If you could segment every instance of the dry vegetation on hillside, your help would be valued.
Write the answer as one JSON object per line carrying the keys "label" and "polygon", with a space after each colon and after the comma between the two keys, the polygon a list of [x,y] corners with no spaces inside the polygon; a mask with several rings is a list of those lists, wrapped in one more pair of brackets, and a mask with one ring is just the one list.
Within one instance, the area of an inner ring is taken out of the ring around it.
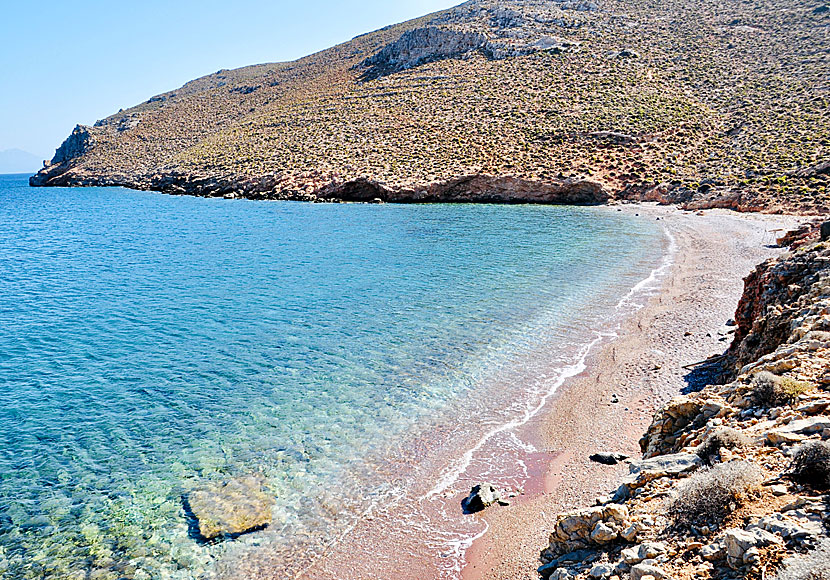
{"label": "dry vegetation on hillside", "polygon": [[388,190],[412,189],[465,175],[511,175],[528,180],[587,179],[601,183],[612,196],[689,203],[691,207],[725,206],[740,209],[827,211],[830,152],[830,10],[819,0],[698,1],[694,2],[643,0],[618,1],[474,0],[453,9],[371,33],[299,61],[217,72],[77,132],[73,156],[60,156],[33,181],[37,184],[117,183],[171,192],[273,198],[287,197],[312,199],[331,186],[366,178]]}

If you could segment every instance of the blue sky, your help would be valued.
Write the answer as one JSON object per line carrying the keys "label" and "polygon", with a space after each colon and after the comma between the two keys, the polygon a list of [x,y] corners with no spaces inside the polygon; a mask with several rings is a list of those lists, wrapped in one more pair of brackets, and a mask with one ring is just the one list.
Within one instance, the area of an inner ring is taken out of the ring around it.
{"label": "blue sky", "polygon": [[171,0],[117,1],[78,0],[74,2],[50,0],[37,1],[14,0],[2,3],[0,21],[0,151],[17,147],[48,159],[77,123],[88,124],[216,70],[266,62],[293,60],[376,29],[458,4],[461,0],[305,0],[301,2],[241,0]]}

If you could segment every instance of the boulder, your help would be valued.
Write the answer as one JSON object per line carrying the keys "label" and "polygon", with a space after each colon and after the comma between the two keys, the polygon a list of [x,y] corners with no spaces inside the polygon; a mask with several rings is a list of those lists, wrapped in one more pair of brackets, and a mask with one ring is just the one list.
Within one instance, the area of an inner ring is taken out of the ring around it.
{"label": "boulder", "polygon": [[[793,517],[777,512],[762,518],[755,524],[747,529],[760,528],[771,533],[779,535],[785,540],[799,543],[816,539],[822,537],[825,532],[820,518],[815,519],[811,519],[807,516],[803,517]],[[798,516],[802,515],[799,511],[793,510],[792,516]]]}
{"label": "boulder", "polygon": [[598,564],[592,567],[588,574],[590,578],[600,579],[609,577],[613,573],[614,567],[610,564],[605,563],[601,564]]}
{"label": "boulder", "polygon": [[647,576],[651,576],[656,580],[662,580],[667,578],[666,573],[660,568],[652,564],[641,563],[636,565],[631,568],[630,575],[630,580],[641,580]]}
{"label": "boulder", "polygon": [[611,527],[600,521],[593,528],[590,536],[591,540],[598,544],[602,544],[610,542],[614,540],[619,536],[618,531]]}
{"label": "boulder", "polygon": [[722,539],[705,546],[701,549],[701,557],[705,560],[712,562],[724,559],[726,556],[726,545]]}
{"label": "boulder", "polygon": [[640,476],[646,474],[650,475],[652,479],[665,476],[674,477],[692,472],[699,468],[702,464],[700,459],[696,454],[684,453],[676,453],[678,454],[665,455],[639,461],[632,461],[630,468],[630,474]]}
{"label": "boulder", "polygon": [[563,513],[558,515],[549,539],[550,545],[541,555],[542,561],[547,562],[561,561],[563,554],[573,553],[580,550],[591,549],[606,545],[619,540],[624,530],[628,529],[632,524],[626,507],[618,504],[607,504]]}
{"label": "boulder", "polygon": [[726,549],[727,563],[733,568],[737,568],[745,564],[752,563],[754,553],[748,554],[748,551],[753,548],[763,547],[774,544],[781,544],[782,540],[773,534],[757,527],[750,530],[730,529],[725,532],[724,539]]}
{"label": "boulder", "polygon": [[[597,558],[594,551],[582,549],[564,554],[549,561],[536,570],[544,579],[558,580],[569,580],[574,577],[569,572],[568,568],[578,563],[590,562]],[[543,561],[545,560],[543,552]]]}
{"label": "boulder", "polygon": [[553,565],[547,564],[538,568],[537,573],[545,580],[572,580],[574,577],[567,568],[561,567],[556,564]]}
{"label": "boulder", "polygon": [[629,498],[632,492],[653,480],[665,477],[676,478],[691,473],[703,465],[702,459],[695,454],[685,453],[674,454],[657,456],[639,461],[632,461],[629,467],[630,473],[624,480],[614,496],[613,500],[619,502]]}
{"label": "boulder", "polygon": [[197,523],[199,533],[206,541],[221,537],[233,537],[267,527],[272,522],[272,509],[275,503],[275,498],[264,490],[264,477],[257,475],[210,483],[191,492],[186,500],[186,507],[191,513]]}
{"label": "boulder", "polygon": [[469,496],[463,500],[461,504],[463,509],[467,513],[473,513],[481,511],[493,504],[501,501],[501,494],[493,485],[486,483],[481,483],[472,488]]}
{"label": "boulder", "polygon": [[816,416],[792,421],[786,425],[777,428],[768,432],[765,439],[772,445],[777,445],[783,443],[796,443],[804,440],[808,436],[813,434],[820,433],[830,428],[830,417],[824,416]]}
{"label": "boulder", "polygon": [[621,550],[621,555],[623,562],[629,565],[639,564],[645,560],[653,559],[667,552],[665,544],[658,542],[643,542],[642,544]]}

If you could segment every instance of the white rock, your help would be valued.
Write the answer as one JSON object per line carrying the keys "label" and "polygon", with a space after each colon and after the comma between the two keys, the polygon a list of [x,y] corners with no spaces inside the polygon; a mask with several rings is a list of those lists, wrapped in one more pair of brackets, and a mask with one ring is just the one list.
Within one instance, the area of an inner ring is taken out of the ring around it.
{"label": "white rock", "polygon": [[708,561],[716,561],[722,559],[726,556],[726,547],[724,543],[720,541],[704,546],[701,550],[701,556]]}
{"label": "white rock", "polygon": [[632,567],[630,574],[630,580],[641,580],[646,576],[651,576],[657,580],[662,580],[666,578],[665,572],[660,568],[651,564],[640,563]]}
{"label": "white rock", "polygon": [[596,524],[591,533],[590,539],[599,544],[606,543],[617,539],[618,535],[615,530],[601,521]]}
{"label": "white rock", "polygon": [[613,566],[609,564],[596,564],[589,572],[589,577],[594,578],[605,578],[611,575],[614,570]]}

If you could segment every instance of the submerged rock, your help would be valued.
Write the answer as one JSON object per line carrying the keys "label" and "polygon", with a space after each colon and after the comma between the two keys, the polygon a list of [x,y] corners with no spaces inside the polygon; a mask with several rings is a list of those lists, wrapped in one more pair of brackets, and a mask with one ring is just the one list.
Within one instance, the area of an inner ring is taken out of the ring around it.
{"label": "submerged rock", "polygon": [[272,509],[276,499],[264,490],[264,479],[260,476],[249,476],[209,484],[191,492],[186,500],[186,504],[198,524],[198,533],[208,541],[222,536],[235,537],[245,533],[258,530],[268,526],[272,520]]}

